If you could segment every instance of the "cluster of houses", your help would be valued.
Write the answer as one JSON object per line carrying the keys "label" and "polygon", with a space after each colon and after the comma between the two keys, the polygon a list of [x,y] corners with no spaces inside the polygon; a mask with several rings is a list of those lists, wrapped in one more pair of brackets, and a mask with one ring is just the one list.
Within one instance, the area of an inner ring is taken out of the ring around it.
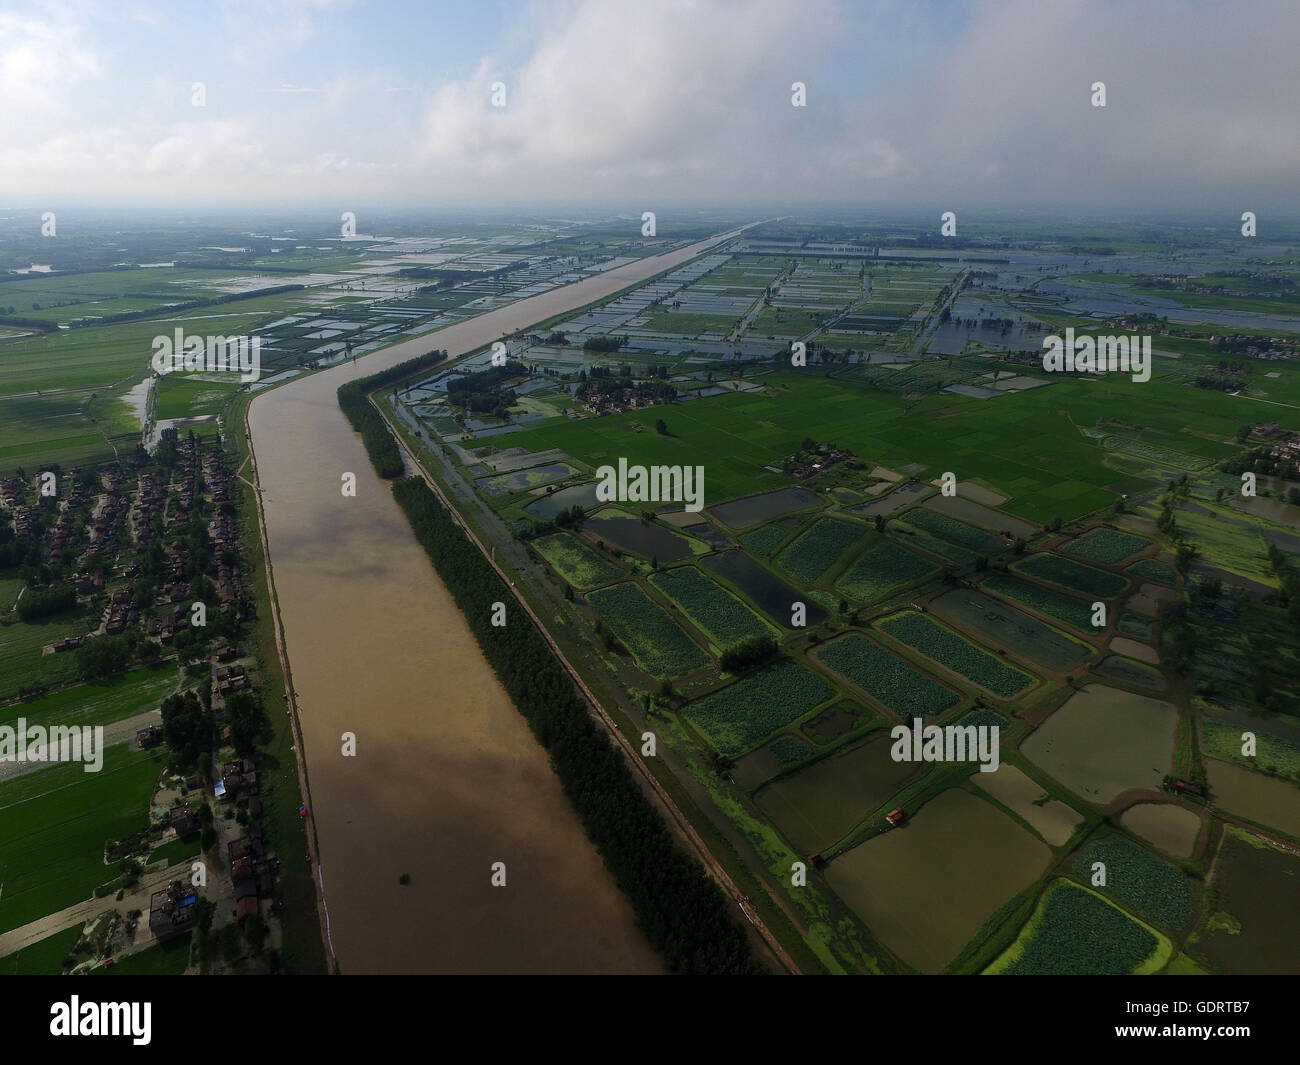
{"label": "cluster of houses", "polygon": [[152,893],[150,901],[149,928],[160,941],[188,931],[196,924],[197,917],[195,906],[198,897],[195,889],[183,881],[175,880],[162,890]]}
{"label": "cluster of houses", "polygon": [[817,454],[813,460],[801,465],[793,467],[790,471],[790,475],[797,480],[807,479],[823,472],[830,467],[854,457],[850,452],[830,446],[826,451]]}
{"label": "cluster of houses", "polygon": [[1300,355],[1300,342],[1293,338],[1266,337],[1237,334],[1229,335],[1212,335],[1210,339],[1211,346],[1230,354],[1237,356],[1278,361]]}

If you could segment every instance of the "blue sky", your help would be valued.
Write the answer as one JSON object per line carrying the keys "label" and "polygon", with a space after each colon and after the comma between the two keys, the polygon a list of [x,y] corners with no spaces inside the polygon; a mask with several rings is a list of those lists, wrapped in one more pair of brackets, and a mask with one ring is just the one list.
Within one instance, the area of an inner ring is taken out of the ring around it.
{"label": "blue sky", "polygon": [[[0,186],[7,200],[202,205],[300,203],[450,206],[588,203],[639,208],[661,202],[855,203],[1006,207],[1183,208],[1208,214],[1295,209],[1300,147],[1294,121],[1300,30],[1294,0],[1242,0],[1230,5],[1184,0],[948,0],[531,0],[467,3],[306,1],[175,3],[10,2],[0,14]],[[792,82],[807,85],[807,107],[791,107]],[[1106,82],[1107,107],[1091,106],[1091,84]],[[506,107],[490,106],[491,85],[506,85]],[[205,85],[205,106],[193,107],[192,83]]]}

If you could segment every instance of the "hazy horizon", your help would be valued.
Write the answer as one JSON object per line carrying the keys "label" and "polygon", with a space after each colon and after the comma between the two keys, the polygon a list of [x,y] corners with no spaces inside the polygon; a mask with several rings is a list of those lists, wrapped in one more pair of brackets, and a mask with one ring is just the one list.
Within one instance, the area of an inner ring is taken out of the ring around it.
{"label": "hazy horizon", "polygon": [[[583,210],[638,216],[642,210],[814,211],[1015,213],[1235,220],[1244,212],[1294,218],[1300,147],[1294,121],[1300,24],[1291,0],[1261,0],[1221,7],[1165,0],[1133,5],[1080,0],[853,4],[824,0],[800,3],[664,0],[651,6],[583,0],[464,6],[294,0],[267,8],[232,1],[205,8],[136,2],[118,9],[95,3],[18,3],[0,16],[0,85],[11,134],[0,145],[0,196],[10,208],[47,210],[78,205],[150,209],[509,210]],[[1106,107],[1092,106],[1093,82],[1106,83]],[[792,106],[794,82],[804,83],[806,106]]]}

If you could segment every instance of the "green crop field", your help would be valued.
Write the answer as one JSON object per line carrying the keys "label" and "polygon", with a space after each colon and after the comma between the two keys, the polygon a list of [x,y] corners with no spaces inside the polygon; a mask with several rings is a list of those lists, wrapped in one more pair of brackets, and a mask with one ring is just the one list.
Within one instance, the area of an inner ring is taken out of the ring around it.
{"label": "green crop field", "polygon": [[14,953],[0,959],[0,976],[11,975],[58,975],[62,972],[63,960],[72,950],[80,938],[83,925],[78,924],[48,936]]}
{"label": "green crop field", "polygon": [[1061,550],[1073,556],[1105,565],[1113,565],[1150,546],[1152,542],[1146,538],[1108,528],[1098,528],[1091,531],[1067,543]]}
{"label": "green crop field", "polygon": [[1092,633],[1096,631],[1091,622],[1092,614],[1091,603],[1005,573],[991,573],[980,585],[980,589],[1028,607],[1037,612],[1061,621],[1082,632]]}
{"label": "green crop field", "polygon": [[788,528],[775,524],[767,524],[743,534],[739,538],[741,543],[747,550],[768,556],[791,533]]}
{"label": "green crop field", "polygon": [[105,841],[119,839],[149,824],[149,803],[166,755],[159,751],[136,751],[125,745],[107,747],[100,772],[86,772],[80,763],[66,763],[31,772],[0,784],[0,820],[7,828],[0,836],[0,880],[5,885],[0,901],[0,931],[8,930],[90,897],[95,887],[115,878],[118,867],[103,863]]}
{"label": "green crop field", "polygon": [[678,604],[690,620],[720,649],[725,649],[749,637],[776,634],[774,630],[745,605],[691,564],[661,571],[649,579],[658,590]]}
{"label": "green crop field", "polygon": [[751,748],[773,732],[797,720],[833,694],[832,686],[794,661],[785,659],[694,702],[685,709],[685,715],[721,753],[734,757]]}
{"label": "green crop field", "polygon": [[815,658],[853,683],[906,720],[916,716],[934,716],[959,702],[960,696],[882,648],[866,637],[856,632],[851,632],[821,647],[814,654]]}
{"label": "green crop field", "polygon": [[555,569],[557,573],[576,588],[585,589],[608,583],[621,577],[623,573],[612,561],[568,533],[560,532],[536,539],[532,545],[543,558]]}
{"label": "green crop field", "polygon": [[1075,876],[1085,883],[1094,884],[1094,863],[1101,862],[1105,867],[1106,886],[1094,886],[1093,890],[1141,918],[1175,932],[1180,931],[1193,919],[1194,907],[1190,883],[1184,873],[1121,835],[1111,835],[1103,839],[1093,841],[1073,858],[1072,867]]}
{"label": "green crop field", "polygon": [[1055,584],[1065,588],[1106,599],[1112,599],[1124,593],[1132,583],[1124,577],[1075,562],[1047,551],[1030,555],[1012,564],[1011,570]]}
{"label": "green crop field", "polygon": [[27,622],[14,621],[7,625],[0,625],[0,701],[18,695],[21,689],[37,685],[50,686],[73,679],[76,675],[76,652],[42,655],[42,648],[63,636],[81,636],[94,627],[95,621],[79,609],[65,612],[53,618]]}
{"label": "green crop field", "polygon": [[[668,416],[671,438],[653,432],[654,422],[665,415],[661,408],[647,408],[600,418],[550,418],[511,436],[511,444],[535,451],[558,447],[574,458],[597,467],[611,457],[626,456],[630,464],[687,464],[707,455],[705,491],[707,505],[789,483],[786,477],[762,468],[795,452],[812,425],[819,439],[832,440],[862,458],[890,467],[919,464],[918,476],[930,478],[954,468],[1010,496],[1005,512],[1042,525],[1057,515],[1068,521],[1113,503],[1118,492],[1136,492],[1146,483],[1105,467],[1103,450],[1085,436],[1060,434],[1058,410],[1068,409],[1080,425],[1113,415],[1117,399],[1106,399],[1114,387],[1106,382],[1082,384],[1067,381],[989,402],[949,395],[924,398],[907,405],[862,378],[813,376],[790,370],[762,375],[763,392],[719,395],[673,407]],[[1224,432],[1233,433],[1243,418],[1237,412],[1222,417]],[[1173,423],[1179,409],[1171,404],[1168,420]],[[1051,465],[1042,462],[1043,455],[1055,456]]]}
{"label": "green crop field", "polygon": [[889,540],[883,540],[861,553],[836,584],[836,588],[851,599],[861,601],[878,599],[896,590],[931,579],[939,574],[939,567]]}
{"label": "green crop field", "polygon": [[976,551],[988,549],[995,542],[988,532],[952,518],[918,506],[909,510],[897,520],[921,529],[939,538]]}
{"label": "green crop field", "polygon": [[677,677],[708,664],[708,656],[659,605],[652,601],[636,583],[624,582],[588,594],[587,598],[604,622],[647,672],[657,677]]}
{"label": "green crop field", "polygon": [[1143,559],[1127,567],[1126,571],[1142,579],[1154,581],[1171,586],[1176,586],[1177,580],[1176,572],[1171,565],[1151,559]]}
{"label": "green crop field", "polygon": [[177,374],[169,374],[158,379],[154,384],[155,398],[154,417],[159,420],[195,417],[219,413],[239,387],[237,374],[225,380],[216,381]]}
{"label": "green crop field", "polygon": [[985,972],[1013,975],[1126,974],[1141,971],[1158,971],[1172,954],[1172,945],[1098,896],[1071,883],[1059,880],[1049,888],[1015,943]]}
{"label": "green crop field", "polygon": [[54,724],[84,726],[103,725],[156,709],[164,698],[178,688],[178,677],[175,663],[169,662],[152,667],[137,669],[102,682],[75,685],[24,703],[14,704],[0,709],[0,722],[11,721],[20,715],[31,725]]}
{"label": "green crop field", "polygon": [[978,648],[962,637],[923,614],[912,611],[904,611],[877,623],[881,630],[931,659],[1004,699],[1013,698],[1033,683],[1033,678],[1019,670],[1004,664],[994,656]]}
{"label": "green crop field", "polygon": [[[1255,728],[1230,725],[1202,715],[1198,721],[1201,748],[1207,755],[1258,770],[1272,767],[1282,776],[1300,779],[1300,742],[1292,741]],[[1256,753],[1254,757],[1242,755],[1244,731],[1254,732],[1256,742]]]}
{"label": "green crop field", "polygon": [[815,583],[849,547],[869,535],[867,526],[827,517],[816,521],[783,550],[778,560],[782,568],[806,585]]}

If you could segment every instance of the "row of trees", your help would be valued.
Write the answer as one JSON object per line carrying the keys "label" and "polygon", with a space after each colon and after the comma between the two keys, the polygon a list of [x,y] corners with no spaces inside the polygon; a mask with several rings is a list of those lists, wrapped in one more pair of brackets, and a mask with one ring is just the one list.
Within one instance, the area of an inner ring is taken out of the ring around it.
{"label": "row of trees", "polygon": [[446,357],[446,351],[432,351],[379,373],[344,384],[337,391],[338,403],[354,429],[361,434],[363,443],[378,474],[385,479],[399,477],[405,469],[399,448],[383,418],[369,400],[367,392],[437,364]]}
{"label": "row of trees", "polygon": [[447,587],[451,590],[486,656],[539,741],[548,750],[553,767],[588,834],[635,911],[643,932],[674,973],[753,973],[763,971],[751,956],[745,932],[731,918],[723,893],[694,860],[681,849],[621,755],[595,723],[569,677],[538,630],[516,610],[509,626],[492,626],[493,603],[509,601],[509,589],[421,479],[408,477],[393,485],[394,495]]}

